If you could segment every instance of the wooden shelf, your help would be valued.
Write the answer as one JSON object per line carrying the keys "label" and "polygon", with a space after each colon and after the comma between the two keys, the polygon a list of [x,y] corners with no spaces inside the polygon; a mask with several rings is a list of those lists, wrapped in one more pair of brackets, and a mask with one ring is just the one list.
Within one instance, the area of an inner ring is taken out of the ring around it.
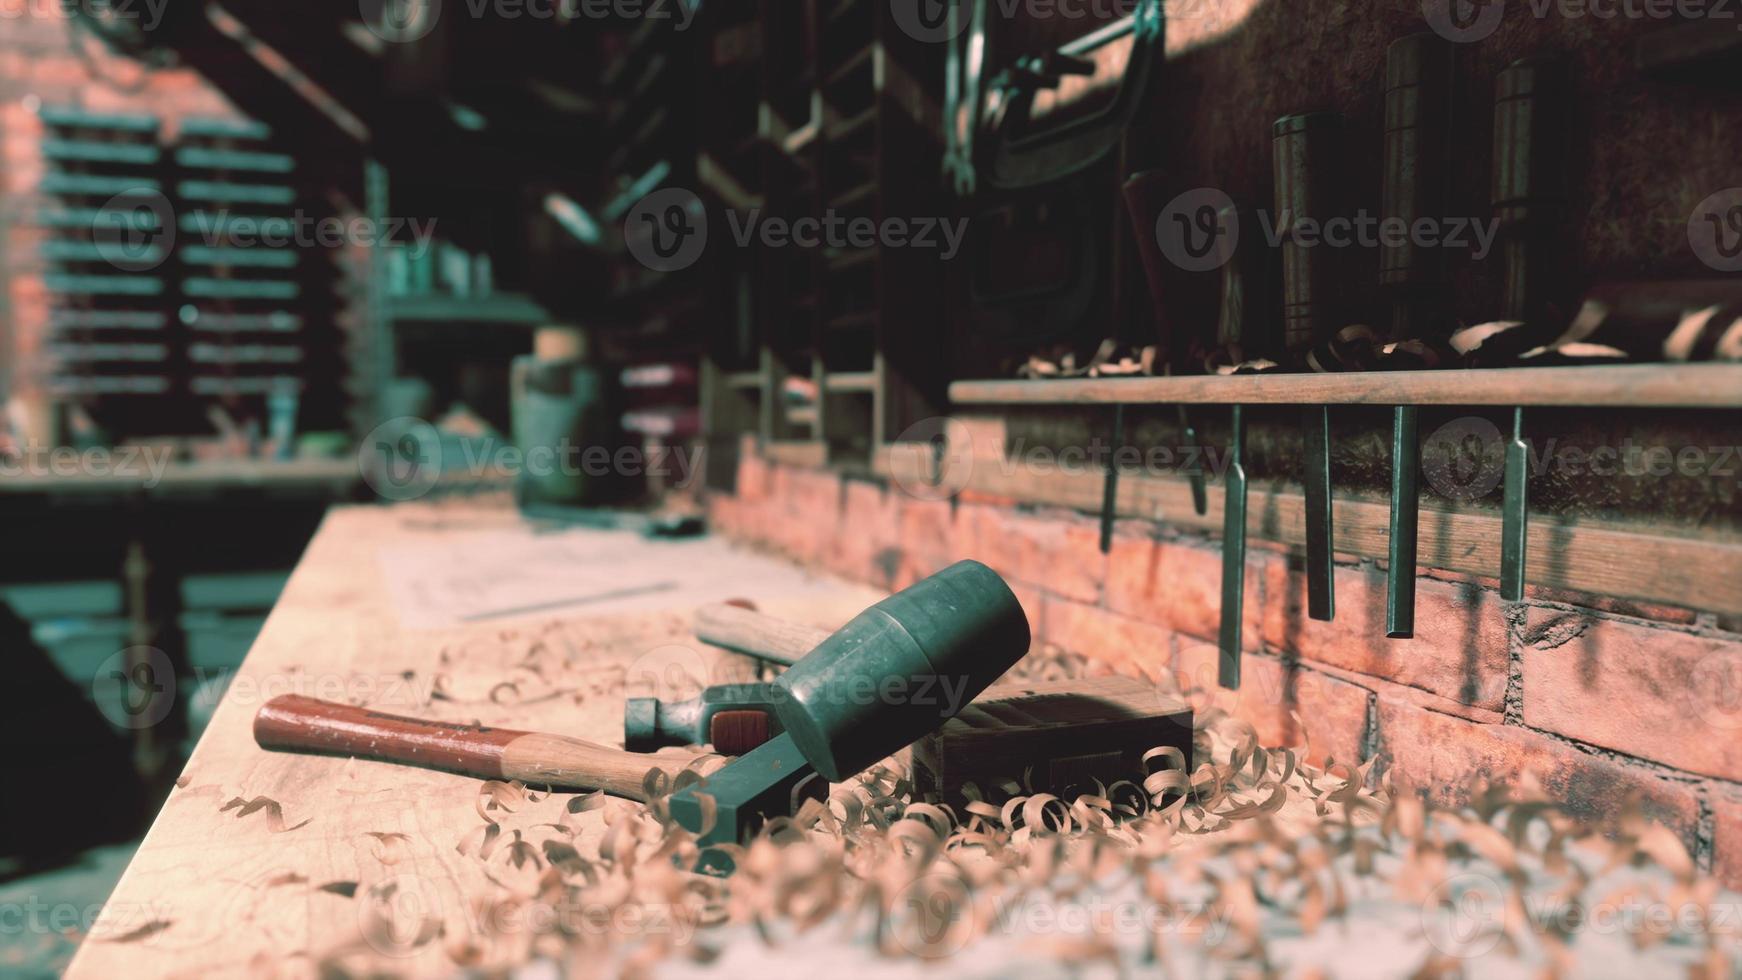
{"label": "wooden shelf", "polygon": [[515,294],[498,294],[482,298],[469,298],[441,295],[390,297],[386,304],[387,315],[394,320],[413,322],[463,322],[541,325],[549,322],[550,314],[540,305],[528,297]]}
{"label": "wooden shelf", "polygon": [[729,389],[740,390],[756,390],[762,387],[764,379],[763,372],[756,370],[729,373],[724,376],[724,383]]}
{"label": "wooden shelf", "polygon": [[871,393],[875,391],[877,383],[877,374],[873,370],[864,372],[851,372],[831,373],[824,376],[825,391],[833,394],[844,393]]}
{"label": "wooden shelf", "polygon": [[1328,374],[1271,374],[1145,378],[961,381],[950,385],[950,398],[958,405],[1234,404],[1530,406],[1583,406],[1685,408],[1742,408],[1742,364],[1646,364],[1626,365]]}

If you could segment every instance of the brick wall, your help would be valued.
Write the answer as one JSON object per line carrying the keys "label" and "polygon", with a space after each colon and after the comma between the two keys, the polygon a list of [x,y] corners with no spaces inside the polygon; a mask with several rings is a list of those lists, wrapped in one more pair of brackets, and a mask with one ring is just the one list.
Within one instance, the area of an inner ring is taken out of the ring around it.
{"label": "brick wall", "polygon": [[[1517,608],[1500,600],[1493,583],[1424,569],[1418,583],[1416,639],[1384,638],[1384,572],[1369,562],[1338,566],[1336,622],[1320,624],[1305,617],[1305,577],[1284,551],[1254,547],[1247,565],[1244,685],[1224,701],[1273,745],[1306,742],[1314,762],[1380,760],[1375,768],[1449,803],[1462,802],[1480,782],[1533,778],[1576,813],[1594,817],[1633,802],[1678,833],[1703,865],[1742,886],[1742,635],[1721,631],[1713,617],[1682,609],[1645,607],[1600,597],[1538,591]],[[1084,513],[1031,509],[967,492],[952,500],[921,500],[878,482],[777,465],[747,451],[741,458],[736,495],[711,497],[709,515],[718,533],[892,591],[966,557],[981,560],[1005,575],[1028,612],[1037,639],[1090,657],[1163,666],[1201,688],[1214,688],[1221,557],[1217,541],[1145,522],[1121,521],[1110,554],[1099,552],[1097,519]]]}

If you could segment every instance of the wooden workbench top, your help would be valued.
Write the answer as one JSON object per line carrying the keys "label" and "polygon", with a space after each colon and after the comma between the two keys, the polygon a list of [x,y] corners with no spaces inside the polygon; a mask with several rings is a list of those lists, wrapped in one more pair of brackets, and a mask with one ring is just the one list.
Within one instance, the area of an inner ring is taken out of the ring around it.
{"label": "wooden workbench top", "polygon": [[[335,956],[348,968],[449,976],[477,921],[472,903],[493,888],[487,874],[515,874],[464,856],[484,831],[478,779],[357,760],[270,753],[257,748],[250,730],[257,707],[278,694],[297,693],[435,719],[546,731],[620,745],[624,695],[689,696],[700,672],[712,680],[746,678],[749,662],[703,647],[690,637],[690,613],[731,588],[776,614],[831,628],[880,597],[868,589],[823,579],[710,539],[652,543],[617,532],[535,529],[507,508],[422,503],[336,509],[329,514],[219,706],[172,793],[68,972],[73,977],[219,976],[271,972],[310,975]],[[412,630],[405,622],[428,623],[432,613],[414,600],[464,605],[464,590],[500,588],[501,564],[528,565],[521,555],[575,553],[577,593],[570,602],[549,599],[496,613],[469,611],[457,624]],[[426,902],[444,932],[437,942],[370,934],[368,895],[387,901]],[[617,803],[568,815],[568,793],[514,805],[518,818],[562,820],[581,827],[579,846],[594,846]],[[588,593],[588,554],[607,559],[614,590]],[[428,554],[426,579],[394,582]]]}

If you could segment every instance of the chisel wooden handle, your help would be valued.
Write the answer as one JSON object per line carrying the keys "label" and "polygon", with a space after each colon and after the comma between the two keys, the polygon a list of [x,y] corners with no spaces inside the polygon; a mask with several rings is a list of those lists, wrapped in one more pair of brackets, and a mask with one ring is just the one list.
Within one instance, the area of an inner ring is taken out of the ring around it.
{"label": "chisel wooden handle", "polygon": [[831,635],[829,631],[783,620],[732,604],[720,603],[699,608],[695,617],[695,635],[700,641],[737,653],[788,666],[812,651]]}
{"label": "chisel wooden handle", "polygon": [[521,780],[527,784],[599,791],[646,803],[643,782],[650,769],[662,769],[673,777],[700,756],[693,754],[639,754],[562,736],[409,718],[297,695],[284,695],[271,700],[256,713],[254,738],[262,748],[349,756],[436,769],[479,778]]}

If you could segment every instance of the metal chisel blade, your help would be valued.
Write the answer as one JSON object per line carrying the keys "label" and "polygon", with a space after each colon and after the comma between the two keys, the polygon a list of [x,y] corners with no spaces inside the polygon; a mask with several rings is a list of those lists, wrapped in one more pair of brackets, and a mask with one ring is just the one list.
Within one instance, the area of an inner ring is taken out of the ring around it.
{"label": "metal chisel blade", "polygon": [[1106,466],[1100,532],[1100,550],[1104,555],[1110,552],[1116,512],[1118,485],[1118,454],[1124,443],[1124,426],[1125,405],[1115,405],[1112,432],[1112,443]]}
{"label": "metal chisel blade", "polygon": [[1387,607],[1387,636],[1391,638],[1409,638],[1413,636],[1419,513],[1419,475],[1418,410],[1415,406],[1399,406],[1394,409],[1392,456],[1393,476],[1391,488]]}
{"label": "metal chisel blade", "polygon": [[1234,405],[1228,465],[1226,469],[1223,544],[1223,569],[1219,637],[1219,683],[1223,688],[1236,689],[1240,687],[1247,516],[1247,478],[1243,464],[1244,423],[1242,409]]}
{"label": "metal chisel blade", "polygon": [[1523,408],[1517,408],[1514,415],[1513,433],[1505,454],[1502,541],[1500,588],[1502,598],[1508,601],[1521,601],[1524,596],[1528,509],[1529,451],[1523,437]]}
{"label": "metal chisel blade", "polygon": [[1202,451],[1197,432],[1185,407],[1181,404],[1178,408],[1179,423],[1182,431],[1183,446],[1191,462],[1187,470],[1195,511],[1200,517],[1208,514],[1208,502],[1206,476],[1203,468]]}
{"label": "metal chisel blade", "polygon": [[1329,407],[1320,406],[1306,410],[1306,448],[1304,465],[1306,560],[1309,616],[1314,620],[1331,621],[1334,617],[1334,563],[1329,448]]}

